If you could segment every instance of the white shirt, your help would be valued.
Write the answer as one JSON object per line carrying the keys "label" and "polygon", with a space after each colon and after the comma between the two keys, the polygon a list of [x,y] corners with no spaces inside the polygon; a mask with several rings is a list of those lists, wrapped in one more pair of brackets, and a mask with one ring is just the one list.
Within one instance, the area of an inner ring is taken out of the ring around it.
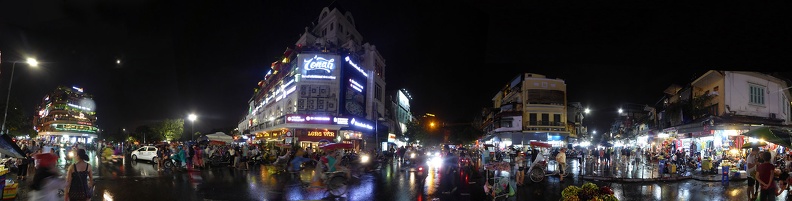
{"label": "white shirt", "polygon": [[556,157],[556,161],[559,163],[566,163],[566,156],[564,152],[559,152]]}
{"label": "white shirt", "polygon": [[[756,161],[756,159],[753,153],[750,153],[747,158],[746,160],[749,168],[748,167],[747,173],[749,174],[747,175],[752,177],[753,173],[756,172],[757,167],[758,165]],[[752,167],[750,167],[750,165],[755,165]]]}

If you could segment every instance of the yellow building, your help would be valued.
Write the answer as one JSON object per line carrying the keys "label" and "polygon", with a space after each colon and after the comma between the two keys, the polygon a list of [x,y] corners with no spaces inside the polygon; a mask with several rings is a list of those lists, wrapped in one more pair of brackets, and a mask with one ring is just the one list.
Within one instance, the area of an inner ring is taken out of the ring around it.
{"label": "yellow building", "polygon": [[489,111],[493,114],[486,114],[481,126],[489,134],[482,139],[485,144],[498,144],[500,148],[512,145],[526,145],[533,141],[547,142],[557,147],[567,144],[570,133],[567,127],[567,108],[566,85],[563,79],[551,79],[539,74],[525,73],[518,76],[505,86],[492,98],[493,104],[493,109]]}

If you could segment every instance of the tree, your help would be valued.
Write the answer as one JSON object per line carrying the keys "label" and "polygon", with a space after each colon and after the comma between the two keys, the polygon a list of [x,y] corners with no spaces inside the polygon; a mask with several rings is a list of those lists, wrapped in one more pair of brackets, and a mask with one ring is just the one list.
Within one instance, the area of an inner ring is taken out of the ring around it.
{"label": "tree", "polygon": [[483,136],[484,132],[473,127],[473,125],[465,125],[463,126],[455,127],[452,132],[452,133],[449,138],[449,141],[456,144],[466,144],[471,143],[476,140],[480,137]]}
{"label": "tree", "polygon": [[407,139],[406,142],[411,143],[413,143],[419,140],[424,140],[428,136],[428,132],[426,131],[424,127],[420,126],[417,121],[410,121],[412,122],[408,122],[406,126],[407,128],[402,137],[406,139]]}
{"label": "tree", "polygon": [[153,129],[155,133],[159,135],[163,138],[168,141],[180,139],[184,131],[184,119],[166,119],[156,125]]}

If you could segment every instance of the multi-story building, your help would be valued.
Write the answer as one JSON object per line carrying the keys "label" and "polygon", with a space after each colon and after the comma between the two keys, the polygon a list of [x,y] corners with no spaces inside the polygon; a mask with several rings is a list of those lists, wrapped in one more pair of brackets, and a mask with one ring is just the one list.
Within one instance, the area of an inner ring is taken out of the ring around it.
{"label": "multi-story building", "polygon": [[34,118],[34,128],[38,133],[38,138],[46,142],[63,143],[73,143],[77,142],[84,143],[88,143],[98,136],[99,130],[96,125],[96,106],[90,94],[84,92],[84,88],[59,86],[52,92],[46,95],[42,100],[41,104],[37,107],[37,112]]}
{"label": "multi-story building", "polygon": [[[531,141],[542,141],[550,143],[554,146],[565,146],[570,133],[567,129],[567,112],[566,85],[563,79],[551,79],[539,74],[525,73],[518,76],[508,83],[492,98],[494,111],[491,120],[486,119],[482,122],[491,122],[492,128],[483,139],[484,144],[497,143],[502,147],[527,144]],[[488,128],[484,124],[482,128]]]}
{"label": "multi-story building", "polygon": [[682,144],[677,149],[688,149],[691,144],[696,145],[698,151],[704,149],[721,150],[735,147],[735,143],[749,141],[740,134],[750,130],[766,126],[785,127],[790,127],[790,101],[789,80],[757,72],[735,71],[722,71],[710,70],[689,84],[684,86],[673,85],[664,91],[667,96],[663,101],[664,107],[658,116],[661,129],[658,135],[648,136],[651,138],[664,139],[668,137],[675,137]]}
{"label": "multi-story building", "polygon": [[397,141],[399,136],[402,136],[407,129],[407,124],[417,119],[415,119],[410,110],[410,101],[413,99],[406,89],[398,89],[400,90],[395,90],[388,93],[389,94],[387,98],[389,105],[387,112],[388,114],[387,118],[389,123],[389,137],[391,134],[393,139],[389,138],[389,142],[393,142]]}
{"label": "multi-story building", "polygon": [[587,129],[583,124],[583,120],[585,117],[585,109],[580,102],[569,102],[567,109],[567,129],[570,133],[568,134],[573,137],[581,138],[586,137]]}
{"label": "multi-story building", "polygon": [[[237,127],[244,134],[255,135],[258,140],[285,143],[297,143],[303,147],[316,147],[321,142],[343,142],[352,144],[359,149],[374,149],[377,135],[373,132],[379,125],[375,120],[385,115],[384,93],[385,87],[385,62],[374,45],[363,43],[363,37],[356,29],[356,25],[351,13],[325,7],[321,12],[317,22],[302,33],[294,48],[289,47],[281,58],[274,62],[250,100],[247,114]],[[387,137],[387,132],[380,132],[379,140],[384,141]]]}

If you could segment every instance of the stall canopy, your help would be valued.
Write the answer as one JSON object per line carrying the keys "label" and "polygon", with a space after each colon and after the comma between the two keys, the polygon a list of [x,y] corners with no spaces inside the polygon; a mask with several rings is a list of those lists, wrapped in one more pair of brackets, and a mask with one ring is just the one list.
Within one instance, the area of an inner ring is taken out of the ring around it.
{"label": "stall canopy", "polygon": [[4,155],[11,156],[17,158],[24,158],[23,152],[19,146],[15,143],[13,141],[10,136],[6,134],[2,134],[0,138],[0,152]]}
{"label": "stall canopy", "polygon": [[206,135],[206,139],[212,141],[220,141],[228,143],[230,143],[234,141],[232,136],[227,135],[221,132],[219,132],[212,134],[208,134]]}
{"label": "stall canopy", "polygon": [[789,128],[767,127],[757,128],[759,129],[750,130],[742,135],[756,138],[772,143],[787,147],[792,145],[792,132]]}

